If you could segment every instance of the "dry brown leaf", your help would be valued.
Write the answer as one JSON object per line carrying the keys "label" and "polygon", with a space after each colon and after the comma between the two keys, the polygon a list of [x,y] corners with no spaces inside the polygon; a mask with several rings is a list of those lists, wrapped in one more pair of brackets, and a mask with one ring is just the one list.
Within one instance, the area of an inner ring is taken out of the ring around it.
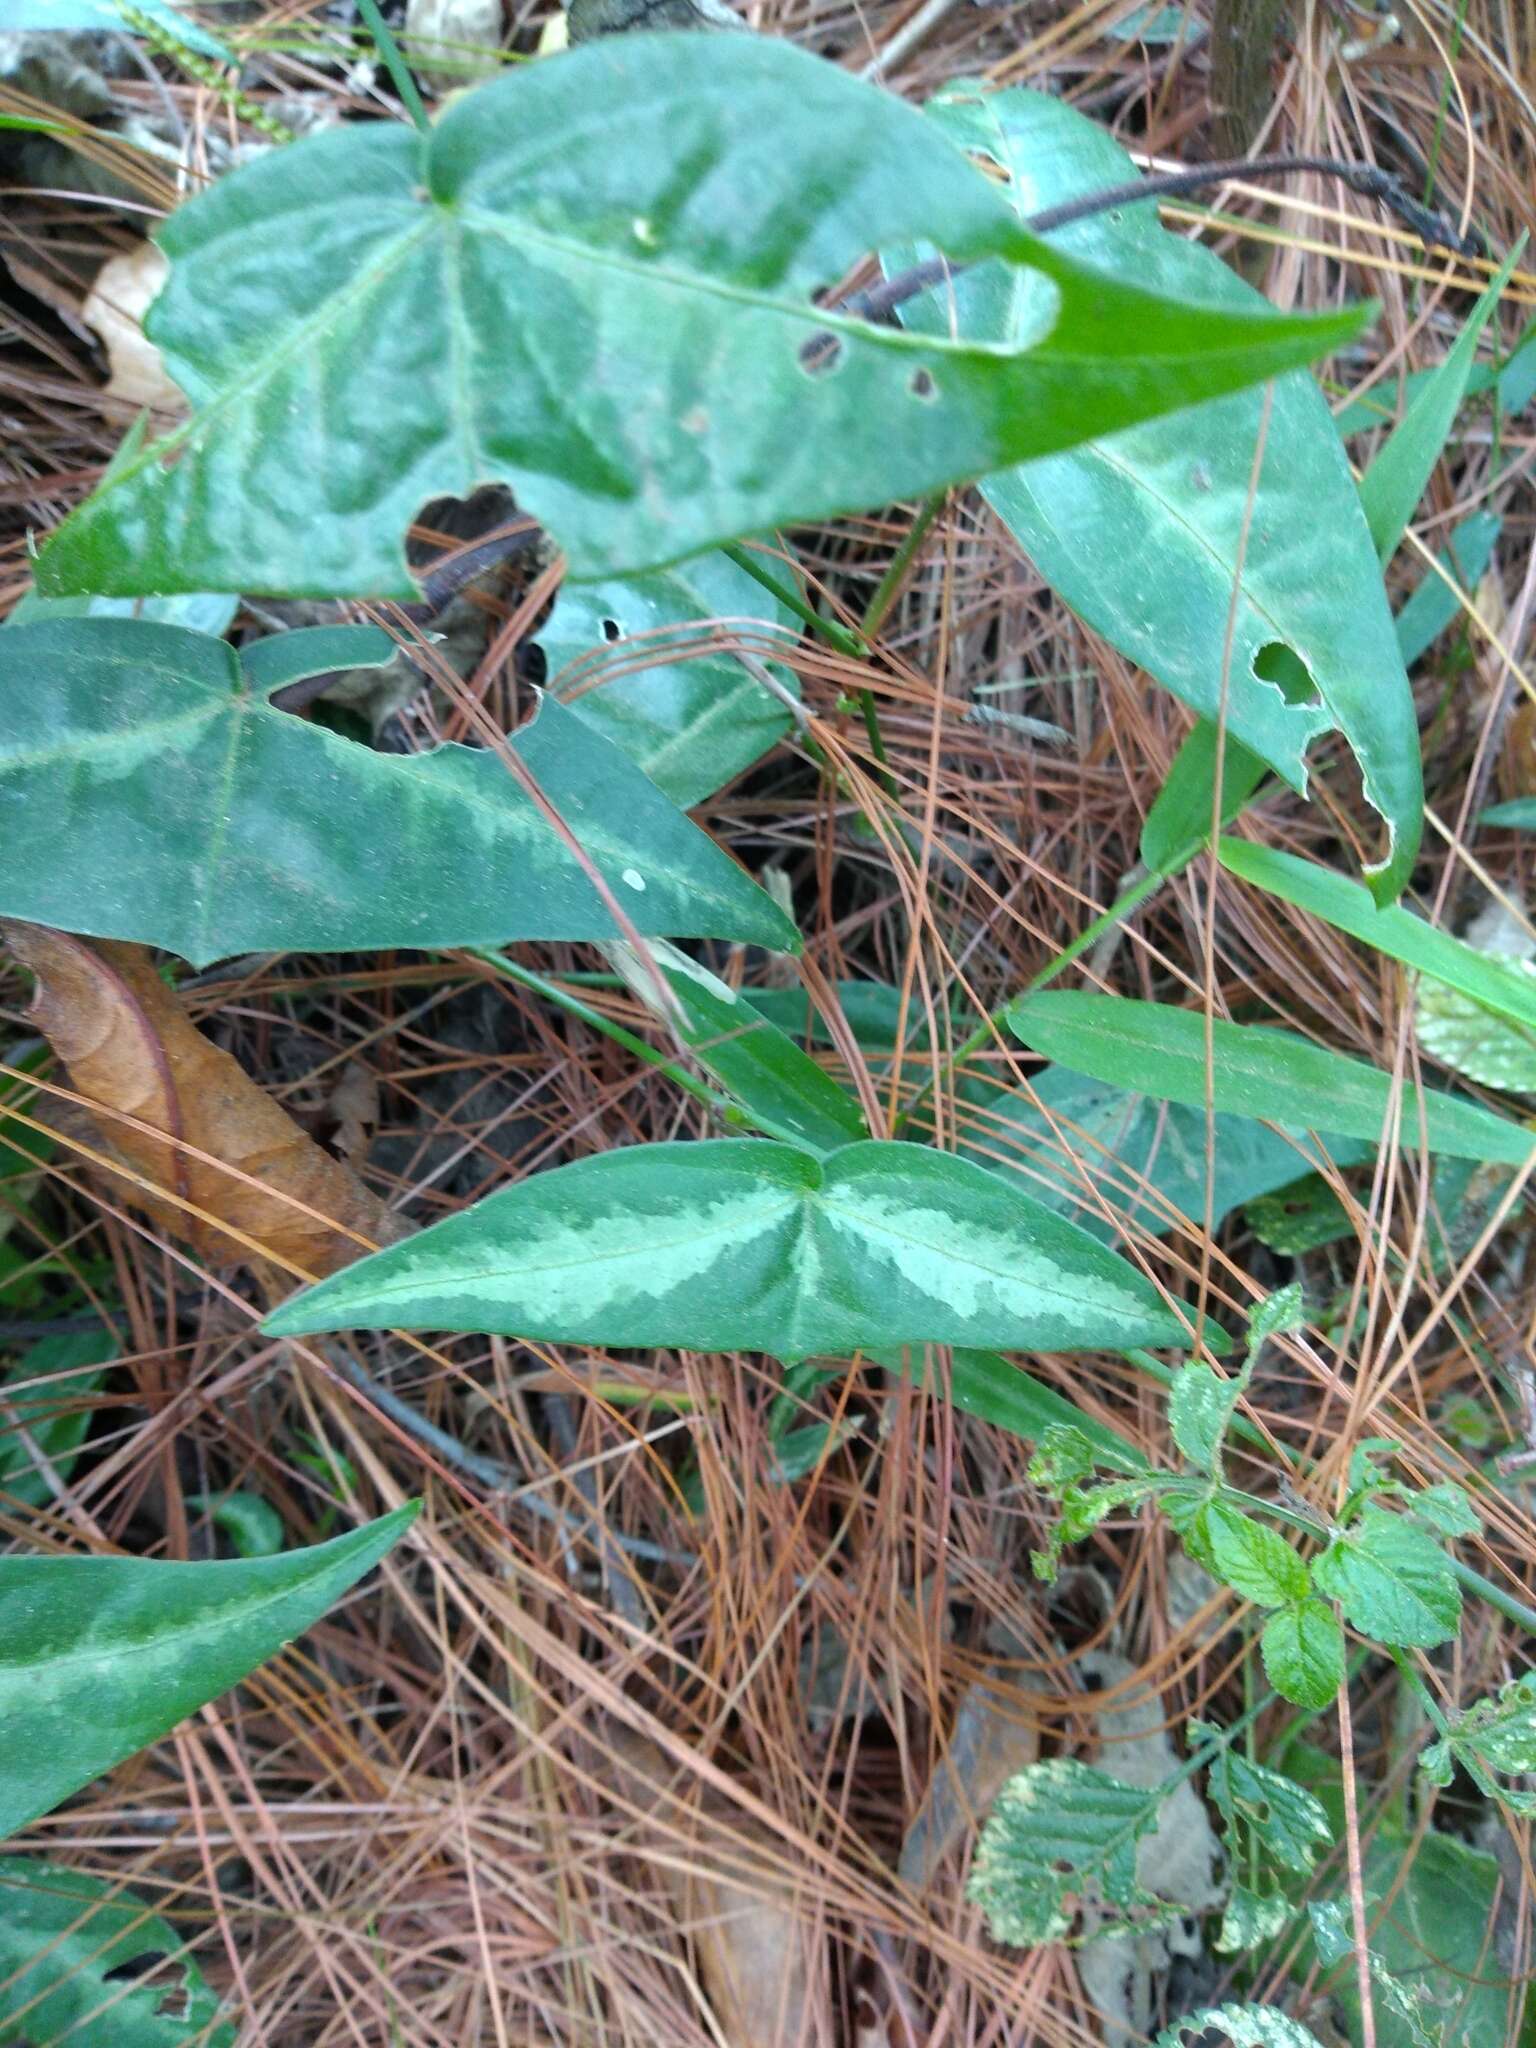
{"label": "dry brown leaf", "polygon": [[700,1978],[727,2048],[810,2048],[828,2035],[815,2021],[820,1973],[814,1965],[814,1930],[788,1871],[790,1852],[781,1840],[751,1817],[708,1801],[689,1806],[689,1790],[662,1751],[631,1730],[614,1727],[605,1757],[608,1776],[628,1799],[657,1815],[657,1834],[653,1846],[664,1852],[656,1859],[694,1953]]}
{"label": "dry brown leaf", "polygon": [[1039,1726],[1020,1705],[1010,1707],[1006,1697],[1011,1684],[1003,1667],[994,1667],[990,1683],[975,1682],[962,1698],[949,1739],[937,1762],[922,1803],[906,1833],[899,1864],[901,1880],[923,1893],[932,1886],[944,1860],[963,1838],[975,1832],[1004,1784],[1039,1758]]}
{"label": "dry brown leaf", "polygon": [[80,315],[99,338],[107,353],[110,373],[105,395],[161,413],[185,413],[188,400],[166,373],[159,350],[143,333],[143,317],[164,284],[170,266],[157,245],[146,240],[130,253],[111,257],[101,267]]}
{"label": "dry brown leaf", "polygon": [[[349,1263],[369,1247],[403,1235],[402,1227],[348,1167],[325,1152],[224,1052],[198,1032],[143,947],[77,938],[41,927],[6,920],[0,927],[14,954],[39,980],[32,1016],[67,1068],[73,1089],[105,1110],[124,1112],[163,1138],[108,1114],[98,1118],[103,1148],[165,1192],[254,1241],[277,1264],[319,1277]],[[124,1181],[114,1190],[217,1264],[252,1262],[258,1254],[211,1224]]]}
{"label": "dry brown leaf", "polygon": [[360,1061],[348,1060],[326,1104],[328,1115],[335,1123],[334,1146],[346,1162],[356,1167],[365,1161],[380,1114],[378,1077]]}

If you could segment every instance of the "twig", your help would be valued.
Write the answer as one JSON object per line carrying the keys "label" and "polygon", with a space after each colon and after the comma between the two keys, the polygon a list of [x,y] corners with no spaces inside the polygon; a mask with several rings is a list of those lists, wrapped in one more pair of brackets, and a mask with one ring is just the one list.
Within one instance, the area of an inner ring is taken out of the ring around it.
{"label": "twig", "polygon": [[[1429,247],[1445,247],[1464,255],[1483,254],[1482,238],[1461,235],[1444,214],[1421,203],[1394,174],[1376,166],[1328,157],[1280,153],[1253,158],[1233,158],[1180,171],[1144,177],[1082,195],[1027,217],[1021,225],[1041,236],[1128,204],[1192,194],[1210,185],[1231,181],[1283,177],[1299,172],[1316,172],[1337,178],[1350,189],[1379,202],[1400,217]],[[971,268],[939,255],[844,300],[836,310],[850,317],[883,323],[901,303]],[[830,335],[817,335],[802,350],[802,360],[816,360],[834,340]]]}
{"label": "twig", "polygon": [[637,1575],[622,1551],[622,1538],[610,1529],[599,1511],[595,1478],[590,1466],[577,1463],[578,1434],[569,1396],[559,1393],[546,1395],[544,1406],[556,1444],[568,1465],[564,1476],[590,1510],[589,1524],[602,1564],[605,1588],[619,1617],[639,1633],[648,1633],[652,1625]]}
{"label": "twig", "polygon": [[331,1367],[359,1394],[445,1464],[494,1496],[513,1496],[537,1518],[546,1520],[579,1537],[591,1531],[600,1551],[606,1541],[645,1561],[690,1569],[699,1561],[693,1553],[677,1551],[603,1528],[596,1516],[577,1516],[550,1503],[529,1488],[526,1475],[512,1467],[473,1451],[436,1425],[374,1377],[338,1347],[325,1346],[324,1355]]}
{"label": "twig", "polygon": [[921,4],[892,34],[884,46],[862,67],[860,75],[865,78],[877,78],[888,75],[897,66],[953,11],[959,0],[921,0]]}

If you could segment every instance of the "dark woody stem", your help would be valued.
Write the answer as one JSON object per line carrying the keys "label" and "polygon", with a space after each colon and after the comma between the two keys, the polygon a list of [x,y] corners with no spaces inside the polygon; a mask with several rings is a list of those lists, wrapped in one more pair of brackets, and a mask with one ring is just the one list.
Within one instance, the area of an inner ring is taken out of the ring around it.
{"label": "dark woody stem", "polygon": [[[1231,159],[1135,180],[1086,194],[1035,214],[1023,223],[1031,232],[1043,235],[1128,204],[1188,195],[1229,180],[1282,177],[1305,171],[1336,177],[1351,190],[1378,201],[1399,217],[1429,247],[1447,247],[1462,255],[1484,254],[1481,237],[1463,236],[1445,215],[1421,203],[1394,174],[1378,167],[1325,156],[1276,155]],[[853,317],[881,323],[902,303],[969,268],[936,256],[845,300],[836,310]],[[817,336],[801,355],[826,347],[824,338]]]}

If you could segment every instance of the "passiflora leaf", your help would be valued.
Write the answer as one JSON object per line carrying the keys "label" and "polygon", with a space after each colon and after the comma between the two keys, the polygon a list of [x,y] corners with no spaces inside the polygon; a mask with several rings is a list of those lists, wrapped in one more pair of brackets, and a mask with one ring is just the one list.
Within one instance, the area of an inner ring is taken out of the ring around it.
{"label": "passiflora leaf", "polygon": [[[1180,1228],[1205,1228],[1207,1207],[1207,1136],[1204,1109],[1160,1098],[1158,1092],[1114,1085],[1061,1063],[1032,1075],[1030,1093],[962,1083],[963,1106],[957,1112],[964,1154],[995,1170],[1015,1174],[1034,1198],[1061,1210],[1091,1234],[1107,1239],[1128,1226],[1158,1237]],[[1320,1154],[1339,1167],[1363,1164],[1374,1155],[1371,1144],[1333,1131],[1314,1137],[1297,1128],[1273,1128],[1253,1115],[1222,1113],[1215,1120],[1214,1171],[1210,1193],[1211,1228],[1242,1202],[1285,1185]]]}
{"label": "passiflora leaf", "polygon": [[1395,552],[1451,432],[1472,372],[1477,343],[1526,245],[1524,234],[1478,301],[1445,360],[1436,365],[1362,479],[1359,494],[1373,540],[1383,563]]}
{"label": "passiflora leaf", "polygon": [[[1397,895],[1411,869],[1421,824],[1420,752],[1413,702],[1386,601],[1375,548],[1330,413],[1313,380],[1301,374],[1276,381],[1252,520],[1244,520],[1263,402],[1255,389],[1103,439],[1096,427],[1078,437],[1088,445],[986,477],[981,491],[1048,581],[1094,629],[1208,720],[1226,700],[1226,731],[1300,792],[1306,789],[1305,752],[1318,733],[1339,729],[1359,759],[1367,795],[1388,826],[1388,854],[1368,878],[1383,901]],[[1136,167],[1106,132],[1061,101],[1020,89],[999,93],[957,83],[929,104],[928,116],[961,146],[989,157],[1007,176],[1002,189],[1022,218],[1087,191],[1133,179]],[[1264,302],[1211,251],[1161,228],[1154,207],[1135,205],[1069,226],[1053,239],[1076,258],[1174,297],[1253,313]],[[1028,334],[1039,315],[1040,284],[1031,273],[990,266],[967,275],[909,312],[911,326],[1005,341]],[[1224,664],[1231,610],[1231,661]]]}
{"label": "passiflora leaf", "polygon": [[273,1558],[211,1563],[179,1563],[115,1557],[0,1557],[0,1839],[10,1835],[125,1758],[161,1737],[201,1705],[219,1695],[308,1628],[399,1540],[418,1512],[412,1504],[327,1543]]}
{"label": "passiflora leaf", "polygon": [[99,1877],[26,1857],[0,1857],[0,2043],[65,2043],[78,2048],[232,2048],[237,2030],[219,2019],[219,2003],[179,1933],[139,1897]]}
{"label": "passiflora leaf", "polygon": [[698,1062],[721,1082],[749,1124],[766,1133],[823,1154],[869,1136],[864,1116],[853,1097],[745,997],[667,941],[653,941],[644,960],[622,942],[604,949],[638,998],[654,1011],[662,1008],[658,976],[671,997],[665,1020]]}
{"label": "passiflora leaf", "polygon": [[[254,689],[233,650],[221,641],[168,626],[92,617],[0,632],[0,802],[8,829],[0,912],[68,930],[161,945],[197,965],[249,949],[318,949],[493,944],[516,938],[610,939],[621,933],[583,867],[495,752],[447,745],[419,757],[381,754],[279,711]],[[703,833],[666,801],[629,758],[550,700],[510,744],[641,933],[729,937],[783,948],[797,944],[788,918]]]}
{"label": "passiflora leaf", "polygon": [[1182,1341],[1182,1326],[1145,1279],[1089,1237],[969,1163],[920,1146],[875,1140],[848,1145],[821,1160],[785,1143],[722,1140],[633,1146],[538,1174],[302,1293],[267,1318],[267,1332],[286,1336],[347,1327],[465,1329],[581,1343],[760,1351],[793,1357],[923,1341],[1048,1350]]}
{"label": "passiflora leaf", "polygon": [[1417,969],[1522,1027],[1532,1059],[1536,1057],[1536,978],[1516,960],[1474,948],[1398,904],[1379,909],[1365,889],[1325,867],[1284,852],[1231,838],[1218,841],[1217,854],[1229,873],[1316,916],[1376,950]]}
{"label": "passiflora leaf", "polygon": [[[836,67],[766,38],[650,35],[605,38],[498,79],[449,107],[426,136],[395,124],[351,124],[259,158],[176,212],[159,234],[172,274],[146,328],[197,413],[154,447],[131,446],[43,554],[37,575],[47,592],[230,588],[305,595],[414,594],[402,536],[425,498],[501,480],[549,527],[577,578],[626,573],[681,559],[720,540],[892,500],[1050,451],[1294,367],[1358,332],[1361,312],[1296,319],[1221,301],[1209,287],[1164,300],[1084,266],[1022,229],[1008,200],[912,108]],[[1004,346],[909,334],[827,314],[811,298],[872,246],[937,241],[958,261],[998,255],[1042,279],[1029,326]]]}
{"label": "passiflora leaf", "polygon": [[[1139,846],[1141,862],[1153,873],[1174,874],[1211,838],[1216,788],[1218,727],[1211,720],[1201,719],[1186,737],[1145,820]],[[1222,824],[1239,814],[1268,771],[1267,764],[1228,734],[1220,754]]]}
{"label": "passiflora leaf", "polygon": [[[1018,999],[1006,1009],[1006,1022],[1030,1049],[1113,1083],[1203,1109],[1209,1088],[1214,1107],[1309,1128],[1326,1126],[1347,1136],[1380,1140],[1391,1130],[1393,1085],[1389,1075],[1275,1027],[1213,1021],[1208,1063],[1205,1017],[1196,1011],[1095,993],[1051,991]],[[1430,1151],[1523,1165],[1536,1145],[1536,1135],[1473,1104],[1425,1089],[1416,1095],[1405,1081],[1400,1141],[1410,1147],[1421,1142],[1420,1112]]]}
{"label": "passiflora leaf", "polygon": [[[537,637],[548,664],[550,693],[626,752],[671,800],[686,809],[702,802],[759,758],[789,730],[789,710],[733,655],[712,644],[723,626],[766,662],[776,638],[787,649],[800,638],[794,616],[724,553],[713,551],[647,576],[563,585],[554,610]],[[770,671],[787,695],[799,696],[794,671],[770,662]]]}

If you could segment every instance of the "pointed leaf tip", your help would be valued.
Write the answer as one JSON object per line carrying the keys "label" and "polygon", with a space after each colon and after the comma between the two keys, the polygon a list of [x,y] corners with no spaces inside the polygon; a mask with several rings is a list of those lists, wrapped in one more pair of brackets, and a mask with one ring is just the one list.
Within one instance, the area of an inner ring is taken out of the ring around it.
{"label": "pointed leaf tip", "polygon": [[413,1502],[328,1542],[269,1558],[184,1564],[126,1557],[0,1557],[0,1838],[10,1835],[124,1759],[155,1741],[308,1629],[406,1533],[421,1507]]}

